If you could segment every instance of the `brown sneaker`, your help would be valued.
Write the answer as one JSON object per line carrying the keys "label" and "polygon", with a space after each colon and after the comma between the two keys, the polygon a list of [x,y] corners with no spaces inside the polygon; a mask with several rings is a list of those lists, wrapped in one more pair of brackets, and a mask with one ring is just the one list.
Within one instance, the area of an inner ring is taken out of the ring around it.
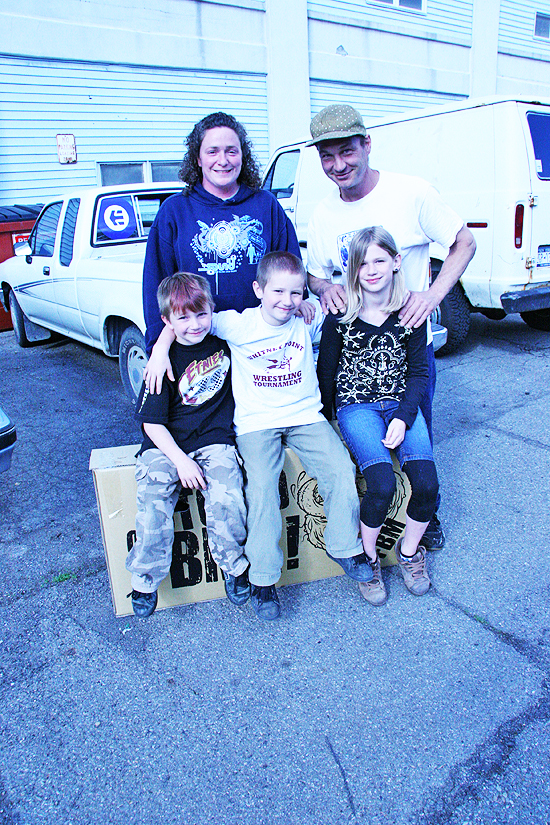
{"label": "brown sneaker", "polygon": [[377,556],[376,563],[369,560],[369,564],[372,570],[373,578],[367,582],[359,582],[359,589],[363,597],[373,606],[379,606],[385,604],[387,600],[387,592],[382,577],[380,560]]}
{"label": "brown sneaker", "polygon": [[424,595],[428,590],[431,583],[427,572],[425,552],[426,553],[424,546],[420,545],[415,555],[411,558],[405,557],[400,553],[402,538],[400,538],[396,544],[395,549],[396,555],[407,589],[415,595],[420,596]]}

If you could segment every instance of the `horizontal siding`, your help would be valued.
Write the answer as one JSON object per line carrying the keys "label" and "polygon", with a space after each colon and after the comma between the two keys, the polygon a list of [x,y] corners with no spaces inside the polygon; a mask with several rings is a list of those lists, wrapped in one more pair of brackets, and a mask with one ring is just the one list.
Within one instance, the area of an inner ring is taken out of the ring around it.
{"label": "horizontal siding", "polygon": [[[474,0],[427,0],[427,12],[425,13],[365,0],[308,0],[308,17],[335,22],[340,22],[344,19],[373,29],[463,45],[471,45],[473,5]],[[481,3],[490,0],[476,0]]]}
{"label": "horizontal siding", "polygon": [[499,52],[512,55],[545,60],[550,60],[550,40],[545,40],[534,36],[536,12],[538,12],[550,17],[550,2],[546,0],[501,0],[499,32]]}
{"label": "horizontal siding", "polygon": [[[179,160],[183,157],[185,138],[195,123],[208,113],[222,109],[232,114],[245,125],[261,163],[265,163],[269,155],[268,141],[266,79],[263,75],[159,69],[37,60],[0,57],[0,203],[36,202],[61,193],[72,187],[97,184],[97,162]],[[56,137],[58,133],[75,134],[78,164],[62,165],[57,160]]]}
{"label": "horizontal siding", "polygon": [[421,109],[431,106],[448,103],[454,100],[464,99],[455,95],[445,95],[425,91],[329,82],[312,80],[310,86],[312,115],[318,113],[324,106],[336,103],[346,103],[355,107],[366,120],[405,112],[414,109]]}

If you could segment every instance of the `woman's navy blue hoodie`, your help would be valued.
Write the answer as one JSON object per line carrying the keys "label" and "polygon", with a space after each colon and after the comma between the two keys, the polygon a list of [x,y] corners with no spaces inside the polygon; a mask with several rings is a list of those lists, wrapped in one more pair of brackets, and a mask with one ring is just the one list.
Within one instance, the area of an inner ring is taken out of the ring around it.
{"label": "woman's navy blue hoodie", "polygon": [[217,310],[233,309],[240,311],[258,304],[252,288],[258,262],[265,253],[280,250],[289,251],[300,257],[300,250],[294,228],[280,205],[270,192],[252,189],[242,184],[233,198],[223,200],[207,192],[199,183],[186,193],[178,193],[168,198],[161,206],[148,236],[143,279],[143,297],[144,315],[147,327],[146,346],[149,354],[163,326],[159,312],[156,295],[159,284],[166,277],[178,271],[184,271],[202,275],[209,281]]}

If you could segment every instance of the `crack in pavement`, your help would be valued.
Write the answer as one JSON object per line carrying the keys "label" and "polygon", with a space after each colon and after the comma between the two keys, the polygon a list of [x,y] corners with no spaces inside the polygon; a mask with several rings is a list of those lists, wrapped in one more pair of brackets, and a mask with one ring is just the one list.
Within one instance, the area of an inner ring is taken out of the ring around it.
{"label": "crack in pavement", "polygon": [[[436,790],[411,821],[411,825],[444,825],[450,822],[453,815],[460,806],[471,800],[478,801],[486,791],[486,785],[503,776],[514,753],[519,736],[535,723],[550,721],[550,682],[545,678],[542,687],[542,694],[536,702],[514,717],[505,721],[477,747],[472,755],[452,768],[445,783]],[[455,600],[436,591],[434,595],[484,628],[504,644],[510,647],[550,676],[550,652],[512,634],[494,627],[485,619]]]}

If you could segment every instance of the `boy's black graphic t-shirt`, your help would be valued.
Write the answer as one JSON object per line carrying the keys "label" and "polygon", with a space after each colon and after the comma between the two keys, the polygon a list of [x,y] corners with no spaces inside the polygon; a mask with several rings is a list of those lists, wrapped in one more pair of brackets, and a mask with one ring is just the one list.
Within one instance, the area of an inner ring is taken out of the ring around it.
{"label": "boy's black graphic t-shirt", "polygon": [[[169,355],[176,381],[172,382],[164,376],[161,394],[149,393],[143,384],[136,406],[136,417],[141,423],[162,424],[167,428],[180,448],[186,453],[211,444],[236,444],[233,425],[234,403],[231,389],[230,368],[230,352],[226,343],[216,336],[209,334],[199,344],[187,346],[176,341],[172,344]],[[140,453],[156,446],[145,433]]]}

